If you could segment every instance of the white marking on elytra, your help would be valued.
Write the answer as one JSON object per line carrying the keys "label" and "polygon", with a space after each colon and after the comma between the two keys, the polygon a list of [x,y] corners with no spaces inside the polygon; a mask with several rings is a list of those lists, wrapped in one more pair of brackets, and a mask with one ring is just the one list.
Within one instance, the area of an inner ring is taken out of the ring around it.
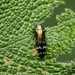
{"label": "white marking on elytra", "polygon": [[42,53],[45,54],[45,52]]}
{"label": "white marking on elytra", "polygon": [[38,53],[41,54],[42,54],[42,52]]}
{"label": "white marking on elytra", "polygon": [[47,46],[43,46],[43,49],[47,48],[45,47]]}
{"label": "white marking on elytra", "polygon": [[40,46],[36,48],[38,49],[43,49],[40,47]]}
{"label": "white marking on elytra", "polygon": [[39,54],[45,54],[45,52],[39,52]]}

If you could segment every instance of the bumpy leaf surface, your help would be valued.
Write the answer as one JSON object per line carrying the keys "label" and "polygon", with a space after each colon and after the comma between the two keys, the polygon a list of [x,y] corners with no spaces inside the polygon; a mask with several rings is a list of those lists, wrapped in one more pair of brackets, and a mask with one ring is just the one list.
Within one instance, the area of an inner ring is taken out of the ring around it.
{"label": "bumpy leaf surface", "polygon": [[56,62],[55,57],[61,53],[64,53],[70,51],[73,46],[75,39],[75,33],[74,35],[75,29],[74,23],[75,25],[74,17],[75,19],[75,13],[70,10],[68,10],[64,13],[57,17],[57,18],[59,22],[58,26],[53,27],[49,28],[46,28],[46,32],[47,46],[47,52],[46,57],[42,60],[36,55],[34,55],[34,49],[36,49],[35,45],[35,41],[33,37],[33,31],[32,29],[36,26],[34,25],[39,24],[44,21],[46,17],[50,15],[51,12],[52,14],[53,9],[61,3],[63,2],[60,0],[1,0],[0,3],[0,73],[3,74],[12,74],[31,75],[39,75],[44,74],[48,75],[55,74],[53,75],[67,74],[71,74],[75,73],[74,68],[75,68],[73,63],[71,64],[70,62],[69,64],[61,63]]}

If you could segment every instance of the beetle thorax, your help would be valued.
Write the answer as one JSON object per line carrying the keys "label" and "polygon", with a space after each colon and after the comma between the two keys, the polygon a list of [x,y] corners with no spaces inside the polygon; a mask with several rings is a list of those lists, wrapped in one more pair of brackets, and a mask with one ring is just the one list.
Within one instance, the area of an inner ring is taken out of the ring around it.
{"label": "beetle thorax", "polygon": [[38,38],[37,36],[38,39],[38,42],[41,42],[42,34],[42,30],[41,26],[38,26],[37,31],[36,30],[37,34]]}

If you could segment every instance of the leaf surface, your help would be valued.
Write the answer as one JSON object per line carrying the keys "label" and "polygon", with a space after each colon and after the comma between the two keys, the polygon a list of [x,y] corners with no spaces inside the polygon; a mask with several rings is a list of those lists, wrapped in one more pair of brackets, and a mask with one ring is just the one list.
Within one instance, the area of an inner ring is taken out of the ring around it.
{"label": "leaf surface", "polygon": [[[60,74],[72,72],[73,74],[74,69],[72,69],[74,64],[68,64],[67,66],[65,63],[63,67],[63,64],[56,62],[55,57],[61,52],[68,52],[68,49],[69,51],[71,47],[72,49],[75,40],[74,35],[75,37],[74,31],[75,33],[75,25],[74,27],[75,21],[73,19],[74,19],[75,15],[71,10],[69,10],[57,17],[59,21],[58,24],[59,22],[58,26],[53,27],[49,28],[46,28],[46,32],[47,46],[47,54],[45,59],[43,60],[39,59],[36,55],[33,55],[33,51],[35,48],[35,42],[33,38],[33,34],[34,36],[32,29],[33,27],[34,29],[35,25],[39,24],[44,21],[46,17],[47,17],[52,13],[54,8],[58,6],[58,5],[62,3],[62,1],[60,0],[5,0],[1,0],[0,3],[0,73],[13,74],[31,75],[36,74],[34,75],[48,74],[46,75],[53,74]],[[71,20],[73,20],[72,23]]]}

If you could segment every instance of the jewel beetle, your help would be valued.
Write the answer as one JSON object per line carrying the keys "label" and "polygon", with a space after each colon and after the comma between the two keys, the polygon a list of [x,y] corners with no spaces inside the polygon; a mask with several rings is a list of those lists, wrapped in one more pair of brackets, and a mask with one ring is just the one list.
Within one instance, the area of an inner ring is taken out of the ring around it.
{"label": "jewel beetle", "polygon": [[44,58],[46,54],[46,41],[45,32],[46,32],[44,27],[41,25],[37,25],[34,30],[35,43],[38,51],[38,54],[40,58]]}

